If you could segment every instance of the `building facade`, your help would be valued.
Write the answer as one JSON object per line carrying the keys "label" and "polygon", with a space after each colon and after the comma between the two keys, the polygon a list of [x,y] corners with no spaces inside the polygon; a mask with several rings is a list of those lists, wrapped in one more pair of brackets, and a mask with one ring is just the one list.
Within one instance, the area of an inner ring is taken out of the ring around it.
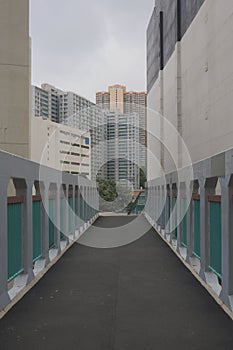
{"label": "building facade", "polygon": [[31,124],[32,141],[31,144],[31,160],[32,160],[43,165],[51,167],[61,171],[75,175],[82,175],[90,179],[91,175],[91,154],[90,133],[86,132],[53,122],[48,119],[44,119],[40,117],[32,117]]}
{"label": "building facade", "polygon": [[147,145],[147,135],[146,131],[147,127],[146,125],[147,105],[147,93],[143,92],[128,92],[125,86],[119,85],[108,86],[108,91],[104,92],[96,92],[96,104],[104,111],[111,112],[118,111],[122,114],[126,115],[137,114],[139,119],[139,141],[140,145],[139,156],[139,161],[140,167],[146,169],[146,159],[147,153],[146,149]]}
{"label": "building facade", "polygon": [[90,132],[91,136],[91,177],[93,180],[98,176],[105,177],[101,170],[104,160],[105,162],[107,156],[105,142],[106,137],[105,134],[105,123],[106,125],[105,115],[100,108],[90,101],[76,93],[63,91],[49,84],[43,84],[41,88],[33,86],[32,89],[32,116],[42,116],[49,119],[54,122],[69,126],[76,129]]}
{"label": "building facade", "polygon": [[30,44],[29,31],[29,0],[13,1],[15,0],[1,0],[0,23],[1,42],[0,45],[0,148],[6,151],[26,158],[30,158],[30,92],[31,70]]}
{"label": "building facade", "polygon": [[[233,54],[232,34],[233,28],[233,2],[227,0],[223,3],[217,0],[156,0],[154,10],[147,31],[147,72],[148,106],[147,124],[148,132],[148,178],[151,179],[174,170],[174,161],[166,148],[171,139],[171,133],[167,132],[167,121],[173,127],[177,134],[173,141],[173,149],[177,155],[177,167],[186,166],[179,136],[180,135],[189,153],[191,161],[194,163],[226,150],[232,147],[233,127],[232,111],[233,113],[232,100],[233,72],[232,58]],[[157,135],[161,142],[155,139],[152,134]],[[156,117],[156,110],[162,118]],[[155,154],[156,161],[150,154]]]}
{"label": "building facade", "polygon": [[117,182],[123,183],[129,181],[135,189],[139,189],[139,118],[137,114],[123,115],[118,112],[110,112],[106,114],[107,120],[107,164],[106,168],[107,178],[115,180]]}

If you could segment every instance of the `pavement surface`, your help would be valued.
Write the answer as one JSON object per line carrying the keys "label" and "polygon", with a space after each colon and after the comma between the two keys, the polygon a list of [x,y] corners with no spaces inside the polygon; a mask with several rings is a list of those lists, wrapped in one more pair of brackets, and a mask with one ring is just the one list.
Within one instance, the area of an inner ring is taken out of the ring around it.
{"label": "pavement surface", "polygon": [[[192,350],[233,350],[233,323],[206,291],[189,272],[156,233],[151,229],[146,234],[135,242],[119,248],[109,249],[102,249],[90,248],[76,243],[47,274],[0,322],[0,350],[18,349],[47,350],[155,350],[179,349]],[[119,227],[119,231],[133,218],[123,217],[113,218],[107,217],[98,219],[96,226],[106,228]],[[145,220],[142,216],[140,220]]]}

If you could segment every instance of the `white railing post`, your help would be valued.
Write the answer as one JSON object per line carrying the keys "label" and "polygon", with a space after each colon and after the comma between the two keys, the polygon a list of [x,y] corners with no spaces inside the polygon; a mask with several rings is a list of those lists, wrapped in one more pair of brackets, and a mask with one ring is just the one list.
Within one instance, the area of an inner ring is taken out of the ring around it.
{"label": "white railing post", "polygon": [[177,252],[180,253],[180,249],[182,245],[182,236],[183,232],[182,221],[182,201],[183,191],[183,187],[181,183],[178,183],[177,185],[177,189],[176,210],[177,216],[176,214],[176,219],[177,237]]}
{"label": "white railing post", "polygon": [[61,185],[59,184],[57,184],[53,191],[54,203],[54,221],[53,219],[54,227],[54,235],[55,247],[57,250],[57,255],[59,255],[61,251],[60,238],[60,199]]}
{"label": "white railing post", "polygon": [[193,187],[192,182],[186,182],[186,199],[187,201],[186,206],[187,230],[187,253],[186,260],[190,265],[190,259],[193,255],[194,247],[194,208],[192,196],[193,191]]}
{"label": "white railing post", "polygon": [[47,266],[50,261],[49,256],[49,185],[48,183],[44,183],[39,187],[41,187],[42,207],[42,255],[42,259],[44,259],[44,266]]}

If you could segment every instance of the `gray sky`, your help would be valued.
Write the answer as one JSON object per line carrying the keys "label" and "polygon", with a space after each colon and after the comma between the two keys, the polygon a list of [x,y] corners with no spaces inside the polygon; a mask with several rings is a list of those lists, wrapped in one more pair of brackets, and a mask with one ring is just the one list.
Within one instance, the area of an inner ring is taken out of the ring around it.
{"label": "gray sky", "polygon": [[31,26],[30,30],[32,39],[32,78],[33,84],[39,85],[45,81],[63,89],[76,92],[94,101],[96,91],[106,90],[108,85],[118,83],[127,85],[128,90],[145,90],[146,80],[146,28],[153,9],[154,0],[92,0],[88,1],[80,0],[31,0]]}

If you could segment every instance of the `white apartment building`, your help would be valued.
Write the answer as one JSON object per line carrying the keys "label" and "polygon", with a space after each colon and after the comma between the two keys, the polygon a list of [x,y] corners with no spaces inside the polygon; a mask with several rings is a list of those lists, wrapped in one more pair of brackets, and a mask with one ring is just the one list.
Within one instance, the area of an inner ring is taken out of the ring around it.
{"label": "white apartment building", "polygon": [[90,133],[69,127],[61,124],[55,123],[48,119],[39,117],[32,117],[31,124],[31,133],[32,137],[31,148],[31,160],[56,169],[75,175],[83,175],[90,179],[91,177],[91,154]]}
{"label": "white apartment building", "polygon": [[107,115],[107,161],[107,178],[115,180],[117,182],[130,182],[137,190],[139,187],[139,118],[137,114],[127,115],[123,115],[118,112],[109,112]]}
{"label": "white apartment building", "polygon": [[100,170],[103,163],[106,159],[105,134],[105,126],[106,122],[105,115],[95,104],[83,97],[75,93],[63,91],[49,84],[42,84],[41,88],[33,86],[32,89],[32,116],[43,116],[55,122],[69,126],[76,129],[90,132],[91,138],[91,178],[94,179],[98,176],[105,176]]}

